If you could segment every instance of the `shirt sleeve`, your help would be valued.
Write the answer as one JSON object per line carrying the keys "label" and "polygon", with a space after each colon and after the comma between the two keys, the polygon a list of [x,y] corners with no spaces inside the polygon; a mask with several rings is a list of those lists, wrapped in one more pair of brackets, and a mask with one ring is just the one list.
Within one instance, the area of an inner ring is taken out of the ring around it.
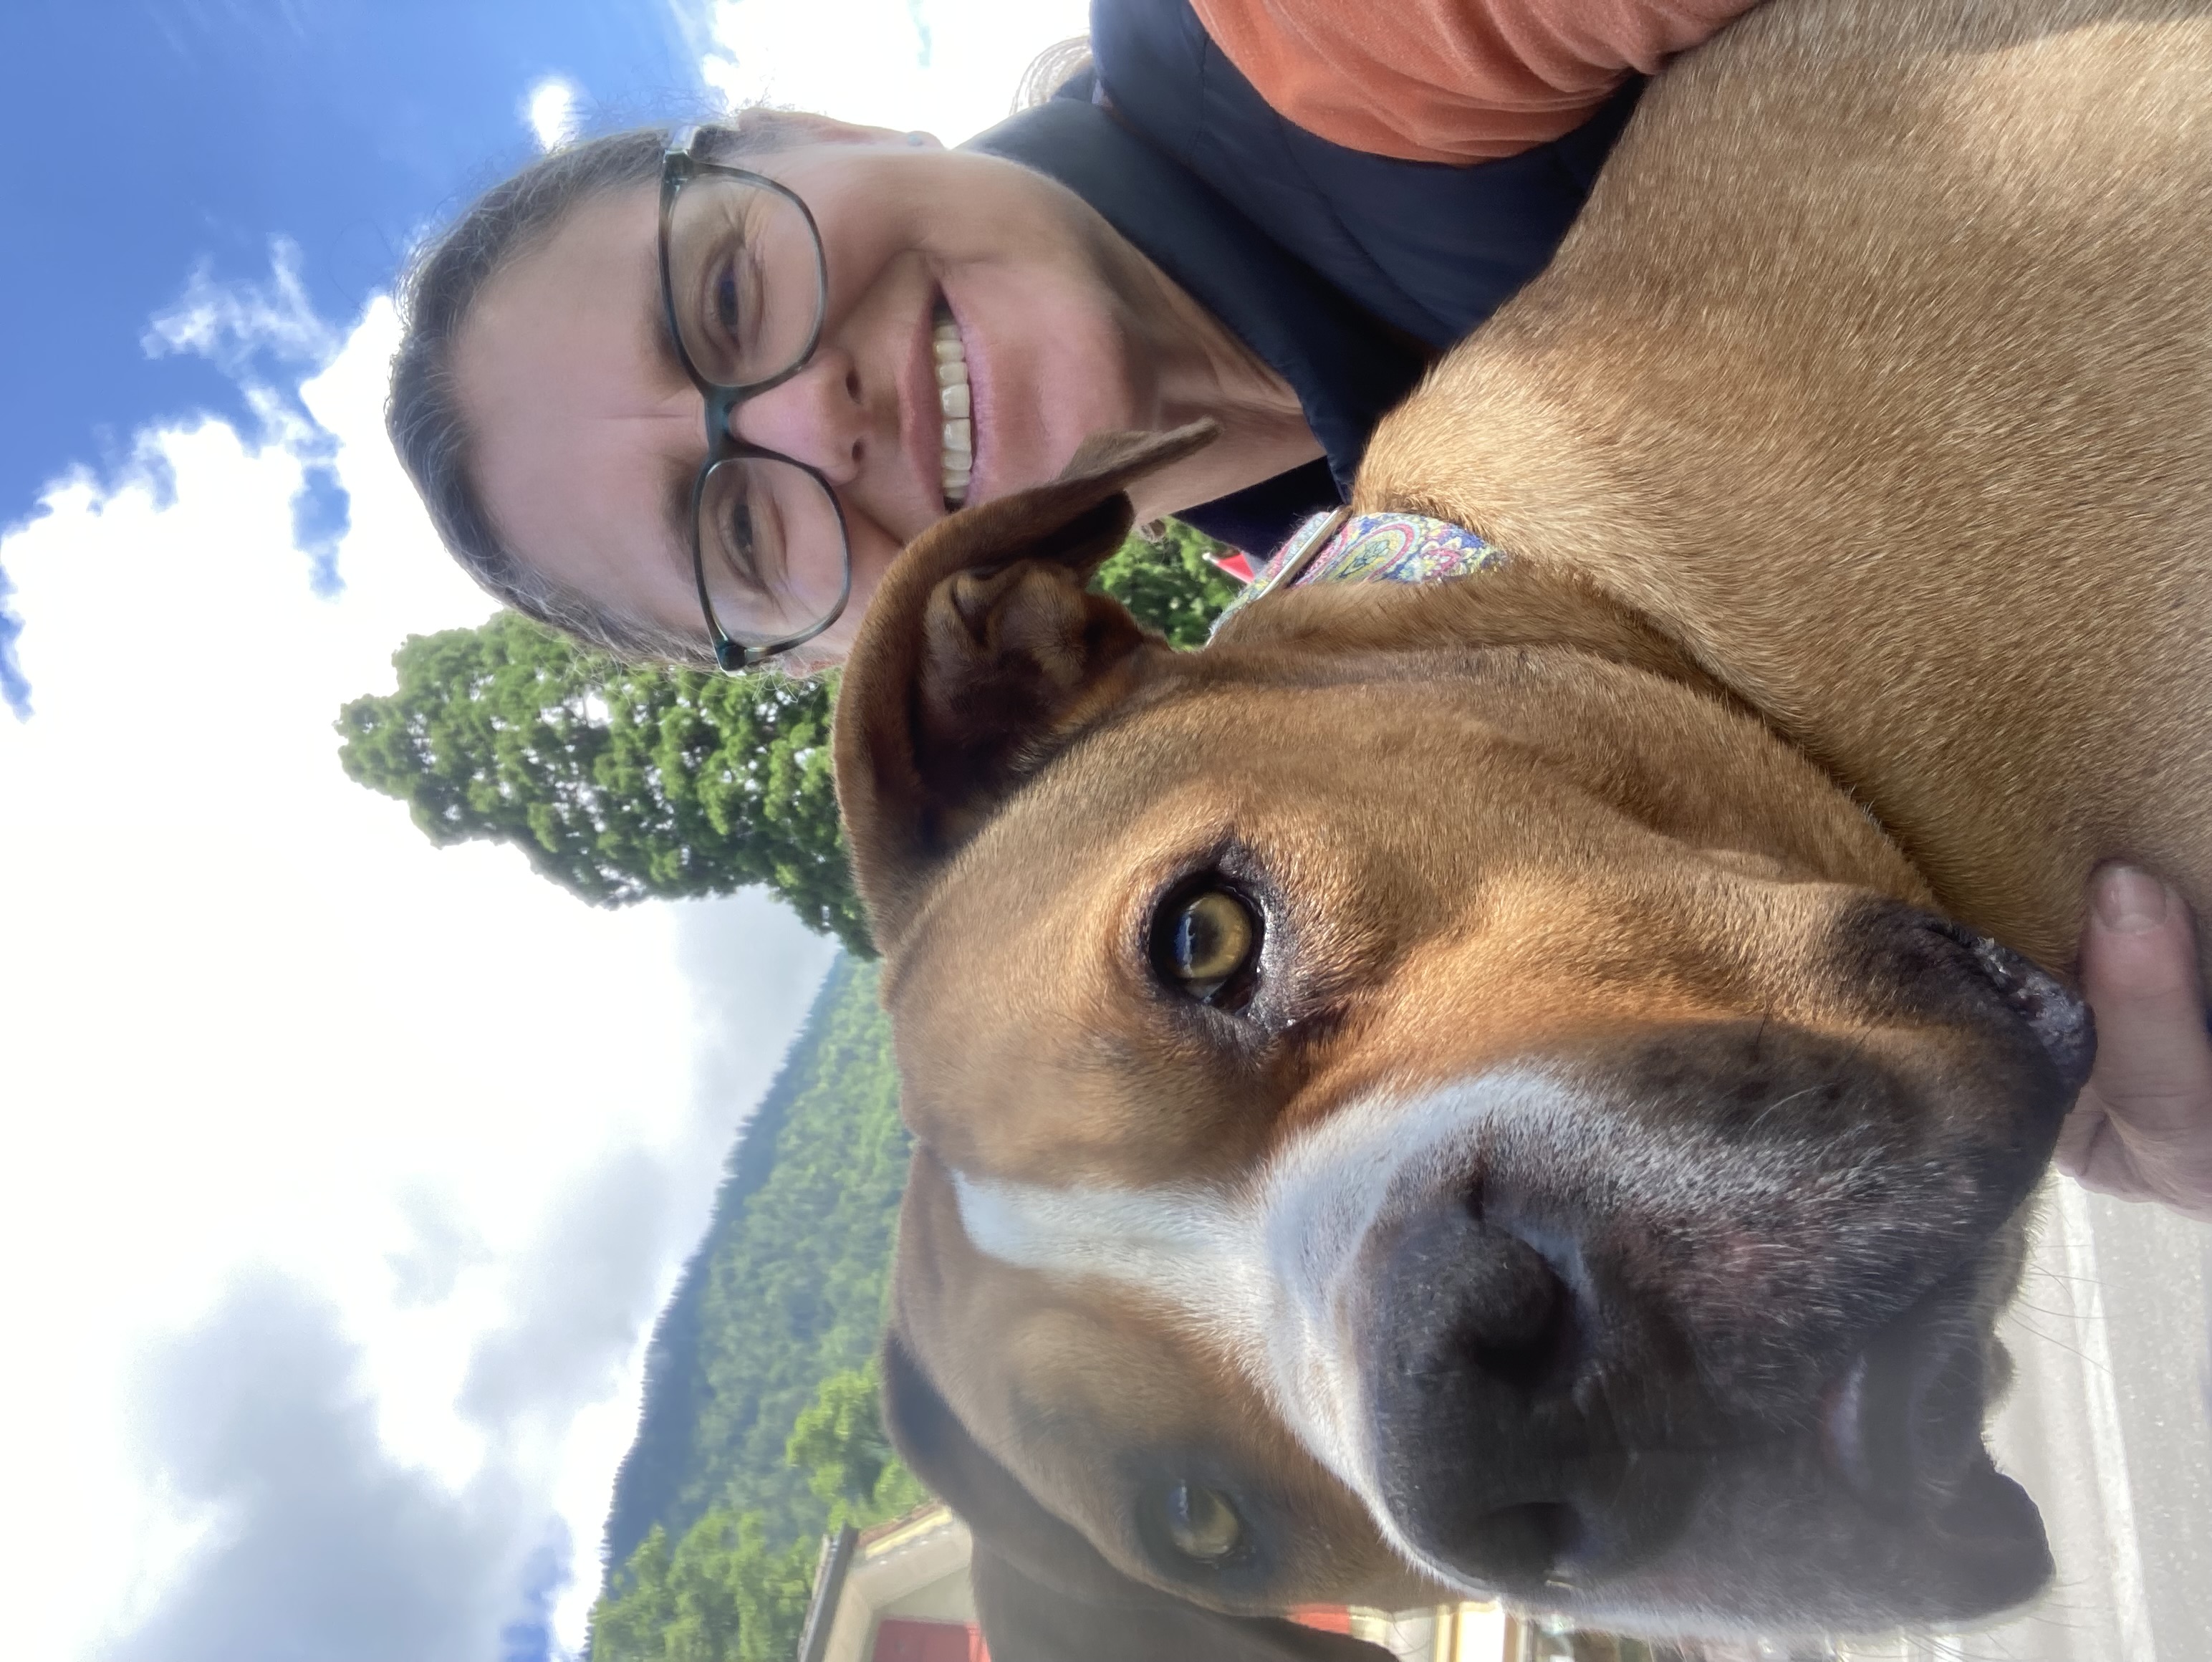
{"label": "shirt sleeve", "polygon": [[1580,125],[1631,73],[1650,73],[1752,7],[1757,0],[1193,0],[1209,36],[1276,112],[1304,129],[1348,148],[1402,159],[1463,163],[1510,155],[1559,137]]}

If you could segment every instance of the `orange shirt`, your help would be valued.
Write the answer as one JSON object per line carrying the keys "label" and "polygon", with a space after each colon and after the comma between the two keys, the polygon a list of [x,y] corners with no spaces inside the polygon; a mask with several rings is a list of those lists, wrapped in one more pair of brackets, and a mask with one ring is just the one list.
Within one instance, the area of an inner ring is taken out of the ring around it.
{"label": "orange shirt", "polygon": [[1702,41],[1757,0],[1193,0],[1207,34],[1278,113],[1306,130],[1350,149],[1403,159],[1463,163],[1510,155],[1563,135],[1580,125],[1631,72],[1651,73],[1669,57]]}

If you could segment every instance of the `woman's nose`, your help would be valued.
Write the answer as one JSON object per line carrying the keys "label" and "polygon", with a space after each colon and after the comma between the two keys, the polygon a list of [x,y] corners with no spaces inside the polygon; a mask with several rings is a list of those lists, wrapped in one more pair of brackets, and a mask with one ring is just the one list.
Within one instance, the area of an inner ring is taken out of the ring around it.
{"label": "woman's nose", "polygon": [[848,354],[825,346],[791,380],[738,405],[730,415],[730,426],[733,437],[810,464],[837,484],[855,478],[865,459],[872,423],[853,362]]}

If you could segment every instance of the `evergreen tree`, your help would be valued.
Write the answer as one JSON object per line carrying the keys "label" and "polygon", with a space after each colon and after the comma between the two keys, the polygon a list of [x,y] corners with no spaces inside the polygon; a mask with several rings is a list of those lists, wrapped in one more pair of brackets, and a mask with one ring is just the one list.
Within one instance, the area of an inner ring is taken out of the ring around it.
{"label": "evergreen tree", "polygon": [[520,847],[539,873],[594,904],[717,894],[761,883],[784,898],[808,926],[869,951],[860,907],[851,886],[836,814],[829,743],[832,680],[792,681],[769,670],[736,677],[656,667],[629,667],[584,649],[515,613],[502,612],[481,627],[410,637],[395,655],[397,692],[355,699],[340,712],[341,764],[354,780],[407,802],[416,824],[438,844],[489,839]]}
{"label": "evergreen tree", "polygon": [[811,1490],[830,1506],[829,1525],[832,1530],[848,1523],[860,1528],[902,1515],[926,1500],[927,1493],[897,1458],[880,1418],[880,1371],[873,1361],[863,1368],[842,1371],[824,1378],[814,1403],[799,1415],[786,1447],[786,1463],[808,1473]]}
{"label": "evergreen tree", "polygon": [[[778,1550],[770,1546],[763,1514],[718,1507],[702,1515],[671,1551],[665,1530],[657,1524],[615,1575],[592,1613],[588,1651],[592,1662],[765,1662],[791,1655],[811,1598],[816,1547],[803,1537]],[[874,1363],[825,1377],[812,1404],[799,1414],[786,1447],[786,1463],[810,1472],[810,1487],[830,1505],[827,1528],[863,1527],[902,1515],[924,1501],[927,1493],[896,1458],[880,1421],[878,1372]]]}
{"label": "evergreen tree", "polygon": [[[408,803],[414,822],[438,845],[485,839],[519,847],[539,873],[592,904],[619,905],[651,897],[698,897],[763,884],[788,902],[804,922],[864,955],[872,952],[836,821],[829,740],[835,676],[794,682],[769,669],[733,677],[655,666],[631,667],[588,650],[516,614],[503,612],[479,628],[409,637],[394,655],[398,691],[353,700],[340,712],[341,764],[355,781]],[[1099,585],[1179,647],[1196,646],[1237,586],[1207,561],[1208,539],[1171,521],[1159,540],[1131,539],[1101,570]]]}
{"label": "evergreen tree", "polygon": [[586,1648],[593,1662],[783,1662],[794,1652],[811,1594],[817,1544],[802,1539],[780,1550],[770,1548],[761,1516],[716,1510],[701,1519],[672,1552],[658,1526],[625,1567],[617,1586],[593,1609]]}

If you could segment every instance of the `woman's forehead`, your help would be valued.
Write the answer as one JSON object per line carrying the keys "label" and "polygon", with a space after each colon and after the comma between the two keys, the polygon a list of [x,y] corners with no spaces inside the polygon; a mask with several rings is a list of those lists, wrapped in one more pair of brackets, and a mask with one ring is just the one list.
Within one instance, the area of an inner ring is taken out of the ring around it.
{"label": "woman's forehead", "polygon": [[563,350],[587,354],[591,361],[642,368],[667,355],[657,289],[658,191],[650,184],[596,192],[573,205],[550,230],[519,252],[486,281],[456,341],[455,366],[465,398],[495,397],[514,372],[534,366],[551,372],[561,368]]}
{"label": "woman's forehead", "polygon": [[643,186],[602,193],[578,204],[553,230],[489,279],[454,343],[455,395],[471,435],[472,467],[478,490],[504,540],[547,575],[592,592],[610,548],[630,550],[641,580],[665,574],[670,594],[649,611],[684,616],[690,582],[688,555],[664,512],[672,481],[687,481],[702,451],[699,399],[674,361],[661,320],[657,269],[657,190]]}

